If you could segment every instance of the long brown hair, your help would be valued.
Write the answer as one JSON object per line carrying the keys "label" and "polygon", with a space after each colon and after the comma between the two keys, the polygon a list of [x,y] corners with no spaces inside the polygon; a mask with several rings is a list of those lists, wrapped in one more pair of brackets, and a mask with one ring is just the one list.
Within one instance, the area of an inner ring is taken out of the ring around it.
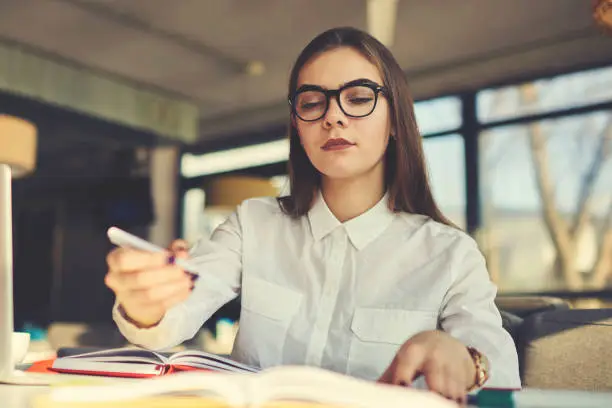
{"label": "long brown hair", "polygon": [[[405,74],[389,50],[372,36],[358,29],[347,27],[329,29],[319,35],[308,44],[297,58],[290,75],[289,86],[289,100],[293,100],[296,89],[299,74],[303,66],[313,58],[326,51],[342,47],[349,47],[358,51],[379,69],[383,79],[391,114],[391,126],[395,136],[390,138],[385,154],[385,184],[389,194],[389,209],[395,212],[404,212],[426,215],[436,221],[449,225],[454,225],[444,217],[435,202],[429,185],[421,138],[416,122],[411,98]],[[278,199],[283,212],[295,218],[305,215],[311,208],[315,193],[320,186],[320,174],[310,161],[300,141],[295,122],[298,118],[291,118],[289,126],[290,148],[288,170],[290,182],[290,195]]]}

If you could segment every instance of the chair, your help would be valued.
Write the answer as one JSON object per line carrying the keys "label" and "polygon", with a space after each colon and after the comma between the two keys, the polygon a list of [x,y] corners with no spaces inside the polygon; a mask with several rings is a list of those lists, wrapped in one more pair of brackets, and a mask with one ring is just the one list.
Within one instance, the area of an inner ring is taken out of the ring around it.
{"label": "chair", "polygon": [[612,390],[612,318],[612,309],[572,309],[570,310],[559,310],[537,313],[525,319],[518,332],[517,341],[523,385],[529,387],[554,389],[599,390]]}
{"label": "chair", "polygon": [[546,311],[561,310],[566,310],[570,309],[570,303],[560,298],[547,296],[508,296],[500,295],[494,300],[499,309],[510,313],[519,317],[524,318],[532,314]]}
{"label": "chair", "polygon": [[500,314],[502,319],[502,326],[511,336],[516,344],[519,331],[521,326],[523,322],[523,319],[509,312],[503,311],[505,310],[500,310]]}

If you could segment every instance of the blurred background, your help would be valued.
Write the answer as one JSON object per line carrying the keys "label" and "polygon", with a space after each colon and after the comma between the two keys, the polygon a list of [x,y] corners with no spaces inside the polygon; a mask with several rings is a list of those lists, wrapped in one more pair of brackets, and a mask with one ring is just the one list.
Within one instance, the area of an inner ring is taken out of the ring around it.
{"label": "blurred background", "polygon": [[[70,344],[121,344],[121,337],[110,333],[113,296],[103,283],[106,253],[111,249],[104,232],[113,224],[165,246],[176,236],[192,242],[209,233],[241,199],[256,195],[276,195],[287,191],[287,81],[291,64],[308,41],[327,28],[350,25],[367,30],[389,46],[406,73],[414,97],[434,194],[444,213],[478,240],[501,296],[555,297],[575,307],[601,308],[612,300],[612,37],[594,16],[595,1],[585,0],[369,0],[0,0],[0,113],[24,119],[37,126],[38,142],[35,172],[13,181],[15,325],[59,346]],[[217,314],[207,338],[216,334],[217,319],[235,321],[240,304],[228,305]],[[74,340],[53,340],[52,324],[72,327]]]}

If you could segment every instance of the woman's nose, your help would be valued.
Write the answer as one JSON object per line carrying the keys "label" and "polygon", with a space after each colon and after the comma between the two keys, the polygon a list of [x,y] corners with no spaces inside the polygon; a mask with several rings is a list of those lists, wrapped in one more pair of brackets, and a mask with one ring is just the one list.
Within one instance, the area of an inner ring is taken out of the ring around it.
{"label": "woman's nose", "polygon": [[335,126],[344,128],[347,124],[347,118],[346,116],[340,107],[338,102],[336,98],[330,98],[329,106],[327,111],[324,117],[323,125],[326,129],[330,129]]}

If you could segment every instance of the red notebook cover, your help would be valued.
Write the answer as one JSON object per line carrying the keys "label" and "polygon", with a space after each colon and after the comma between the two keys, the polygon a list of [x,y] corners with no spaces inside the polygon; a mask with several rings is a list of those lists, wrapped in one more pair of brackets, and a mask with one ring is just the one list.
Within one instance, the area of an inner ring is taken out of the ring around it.
{"label": "red notebook cover", "polygon": [[[138,378],[148,378],[155,377],[155,375],[146,375],[135,373],[119,372],[121,373],[98,372],[92,371],[82,372],[70,370],[71,371],[57,370],[51,368],[56,358],[52,359],[42,360],[34,362],[26,371],[28,372],[49,374],[66,373],[85,375],[95,375],[111,377]],[[175,372],[192,371],[215,371],[210,369],[195,368],[188,366],[175,365],[166,367],[168,368],[159,375],[167,375]]]}

